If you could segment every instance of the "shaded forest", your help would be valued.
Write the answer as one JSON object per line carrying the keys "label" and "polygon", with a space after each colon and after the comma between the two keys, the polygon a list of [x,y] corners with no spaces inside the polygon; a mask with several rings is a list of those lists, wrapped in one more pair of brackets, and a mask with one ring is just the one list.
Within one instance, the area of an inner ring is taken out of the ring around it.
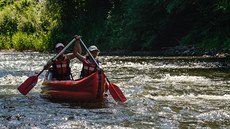
{"label": "shaded forest", "polygon": [[9,49],[26,50],[45,51],[53,49],[54,44],[58,42],[69,43],[75,34],[81,35],[83,40],[89,45],[96,44],[102,51],[114,51],[118,50],[131,51],[153,51],[176,46],[194,46],[202,48],[211,49],[215,48],[220,49],[230,49],[230,2],[227,0],[143,0],[70,0],[66,1],[58,0],[0,0],[0,49]]}

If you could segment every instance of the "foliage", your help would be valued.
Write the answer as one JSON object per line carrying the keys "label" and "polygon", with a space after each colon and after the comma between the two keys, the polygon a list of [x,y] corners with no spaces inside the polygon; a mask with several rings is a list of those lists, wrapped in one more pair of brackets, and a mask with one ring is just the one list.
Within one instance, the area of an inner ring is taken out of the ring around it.
{"label": "foliage", "polygon": [[229,1],[227,0],[177,0],[102,0],[98,1],[94,0],[72,0],[68,1],[54,0],[0,0],[0,49],[7,49],[14,48],[20,50],[31,49],[41,51],[52,49],[55,43],[60,42],[66,43],[70,41],[73,36],[77,34],[82,35],[82,38],[88,46],[94,44],[104,51],[119,50],[145,51],[149,51],[161,49],[165,47],[171,47],[179,45],[194,45],[206,48],[223,48],[230,49],[229,41],[230,33],[230,14]]}
{"label": "foliage", "polygon": [[[0,18],[0,48],[3,49],[8,49],[13,48],[19,50],[27,50],[29,49],[43,51],[43,50],[47,50],[49,46],[46,44],[49,44],[49,38],[45,37],[47,36],[49,37],[52,32],[53,29],[58,26],[58,17],[59,16],[53,15],[52,11],[48,11],[48,7],[47,6],[48,2],[44,1],[28,0],[19,0],[15,1],[1,0],[0,4],[3,8],[0,12],[1,17]],[[52,10],[54,10],[54,11],[59,9],[57,8]]]}
{"label": "foliage", "polygon": [[224,42],[224,48],[230,49],[230,38],[227,38]]}

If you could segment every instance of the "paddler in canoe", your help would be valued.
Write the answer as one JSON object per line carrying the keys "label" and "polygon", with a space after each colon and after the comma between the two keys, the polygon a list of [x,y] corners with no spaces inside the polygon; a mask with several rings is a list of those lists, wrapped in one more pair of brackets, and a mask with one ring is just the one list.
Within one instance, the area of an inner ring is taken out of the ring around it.
{"label": "paddler in canoe", "polygon": [[[89,55],[88,52],[85,56],[81,55],[82,49],[81,50],[81,45],[76,45],[74,49],[76,51],[73,51],[74,55],[83,63],[83,65],[81,73],[80,78],[84,78],[84,77],[88,76],[94,72],[95,72],[99,69],[95,62],[94,61]],[[97,62],[99,65],[99,60],[97,58],[98,54],[99,56],[100,50],[94,45],[93,45],[88,48],[88,49],[91,54],[93,57]],[[77,41],[79,41],[78,36],[76,38]]]}
{"label": "paddler in canoe", "polygon": [[[51,59],[51,61],[48,61],[47,65],[36,75],[35,76],[31,76],[28,78],[17,88],[21,94],[26,95],[36,84],[38,80],[38,77],[44,70],[49,68],[53,63],[56,59],[60,58],[60,61],[67,58],[67,60],[71,60],[72,59],[76,56],[80,61],[87,63],[87,67],[95,65],[92,63],[95,63],[98,68],[91,70],[93,71],[97,71],[95,74],[98,73],[105,73],[101,70],[98,71],[96,70],[101,69],[98,63],[95,59],[99,53],[100,52],[95,45],[88,48],[86,46],[82,40],[81,40],[80,36],[76,36],[65,48],[63,44],[57,44],[56,46],[57,52],[59,48],[59,52],[60,51],[56,56]],[[124,102],[127,100],[126,98],[118,86],[117,86],[111,82],[109,80],[104,74],[102,74],[106,80],[109,86],[108,87],[106,86],[104,90],[104,87],[103,87],[105,83],[100,83],[102,90],[98,90],[96,91],[100,91],[99,95],[103,93],[105,89],[106,91],[108,88],[110,93],[116,102]],[[63,55],[64,51],[75,41],[76,41],[76,44],[75,44],[73,53],[66,55],[74,55],[69,57],[67,56]],[[82,44],[87,51],[88,56],[89,55],[88,60],[86,55],[86,57],[85,57],[81,55],[82,52],[80,44],[81,42]],[[69,76],[69,74],[61,74],[59,75]],[[68,66],[64,66],[65,70],[67,71]],[[88,74],[87,72],[85,75],[81,75],[83,76],[87,76]],[[70,77],[67,77],[63,79],[70,79]],[[105,79],[98,79],[102,81]],[[58,82],[56,81],[49,81],[52,82]],[[85,81],[87,77],[86,77],[82,79],[85,79]],[[65,81],[61,81],[59,82],[64,82],[65,84]],[[57,92],[53,92],[54,94]],[[62,80],[63,78],[59,79]],[[93,75],[95,75],[94,74],[90,74]],[[104,97],[103,94],[102,97]]]}
{"label": "paddler in canoe", "polygon": [[[76,40],[76,44],[75,42],[74,48],[72,53],[63,54],[65,53],[63,53],[59,56],[58,56],[56,60],[52,60],[52,59],[48,61],[46,65],[45,64],[44,69],[48,69],[49,71],[48,80],[73,80],[73,78],[71,72],[70,64],[70,60],[74,59],[76,57],[74,53],[82,53],[82,50],[80,44],[80,36],[76,36],[75,38]],[[57,43],[55,46],[55,53],[57,53],[57,54],[61,52],[65,46],[61,43]]]}

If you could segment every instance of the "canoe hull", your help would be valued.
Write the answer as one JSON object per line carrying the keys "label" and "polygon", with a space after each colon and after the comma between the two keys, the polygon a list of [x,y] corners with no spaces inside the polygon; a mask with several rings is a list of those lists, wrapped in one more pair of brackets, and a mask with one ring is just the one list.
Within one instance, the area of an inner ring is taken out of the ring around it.
{"label": "canoe hull", "polygon": [[54,81],[44,80],[42,87],[41,96],[50,100],[54,101],[73,102],[103,102],[106,98],[107,96],[105,92],[108,90],[105,80],[105,76],[103,72],[99,71],[94,73],[89,76],[79,80],[58,81]]}

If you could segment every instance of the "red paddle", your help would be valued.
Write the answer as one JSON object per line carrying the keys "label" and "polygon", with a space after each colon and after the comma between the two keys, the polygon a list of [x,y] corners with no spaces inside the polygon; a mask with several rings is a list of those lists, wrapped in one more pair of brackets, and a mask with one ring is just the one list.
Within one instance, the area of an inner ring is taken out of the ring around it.
{"label": "red paddle", "polygon": [[125,102],[127,100],[123,93],[122,92],[119,87],[112,83],[108,83],[110,84],[109,89],[110,94],[115,97],[112,97],[117,100],[115,101]]}
{"label": "red paddle", "polygon": [[113,97],[115,101],[119,102],[123,102],[122,103],[126,101],[127,100],[123,93],[122,92],[119,87],[109,81],[107,77],[105,76],[107,80],[109,83],[109,91],[112,96]]}
{"label": "red paddle", "polygon": [[[127,100],[123,93],[122,92],[119,87],[109,81],[107,77],[105,76],[107,80],[109,83],[109,91],[115,101],[119,102],[123,102],[122,103],[126,101]],[[100,68],[99,64],[97,62],[89,51],[86,46],[82,40],[81,38],[80,40],[81,42],[84,47],[87,51],[90,56],[93,60],[97,66],[99,68]]]}
{"label": "red paddle", "polygon": [[36,84],[38,80],[38,76],[46,69],[43,69],[40,73],[35,76],[32,76],[30,77],[19,86],[18,89],[19,90],[21,94],[26,95]]}
{"label": "red paddle", "polygon": [[[32,76],[27,79],[17,88],[21,94],[26,95],[36,84],[38,80],[38,76],[46,69],[43,69],[43,70],[39,72],[36,76]],[[52,60],[56,60],[70,45],[75,41],[75,37],[60,53],[53,58],[52,59]]]}

